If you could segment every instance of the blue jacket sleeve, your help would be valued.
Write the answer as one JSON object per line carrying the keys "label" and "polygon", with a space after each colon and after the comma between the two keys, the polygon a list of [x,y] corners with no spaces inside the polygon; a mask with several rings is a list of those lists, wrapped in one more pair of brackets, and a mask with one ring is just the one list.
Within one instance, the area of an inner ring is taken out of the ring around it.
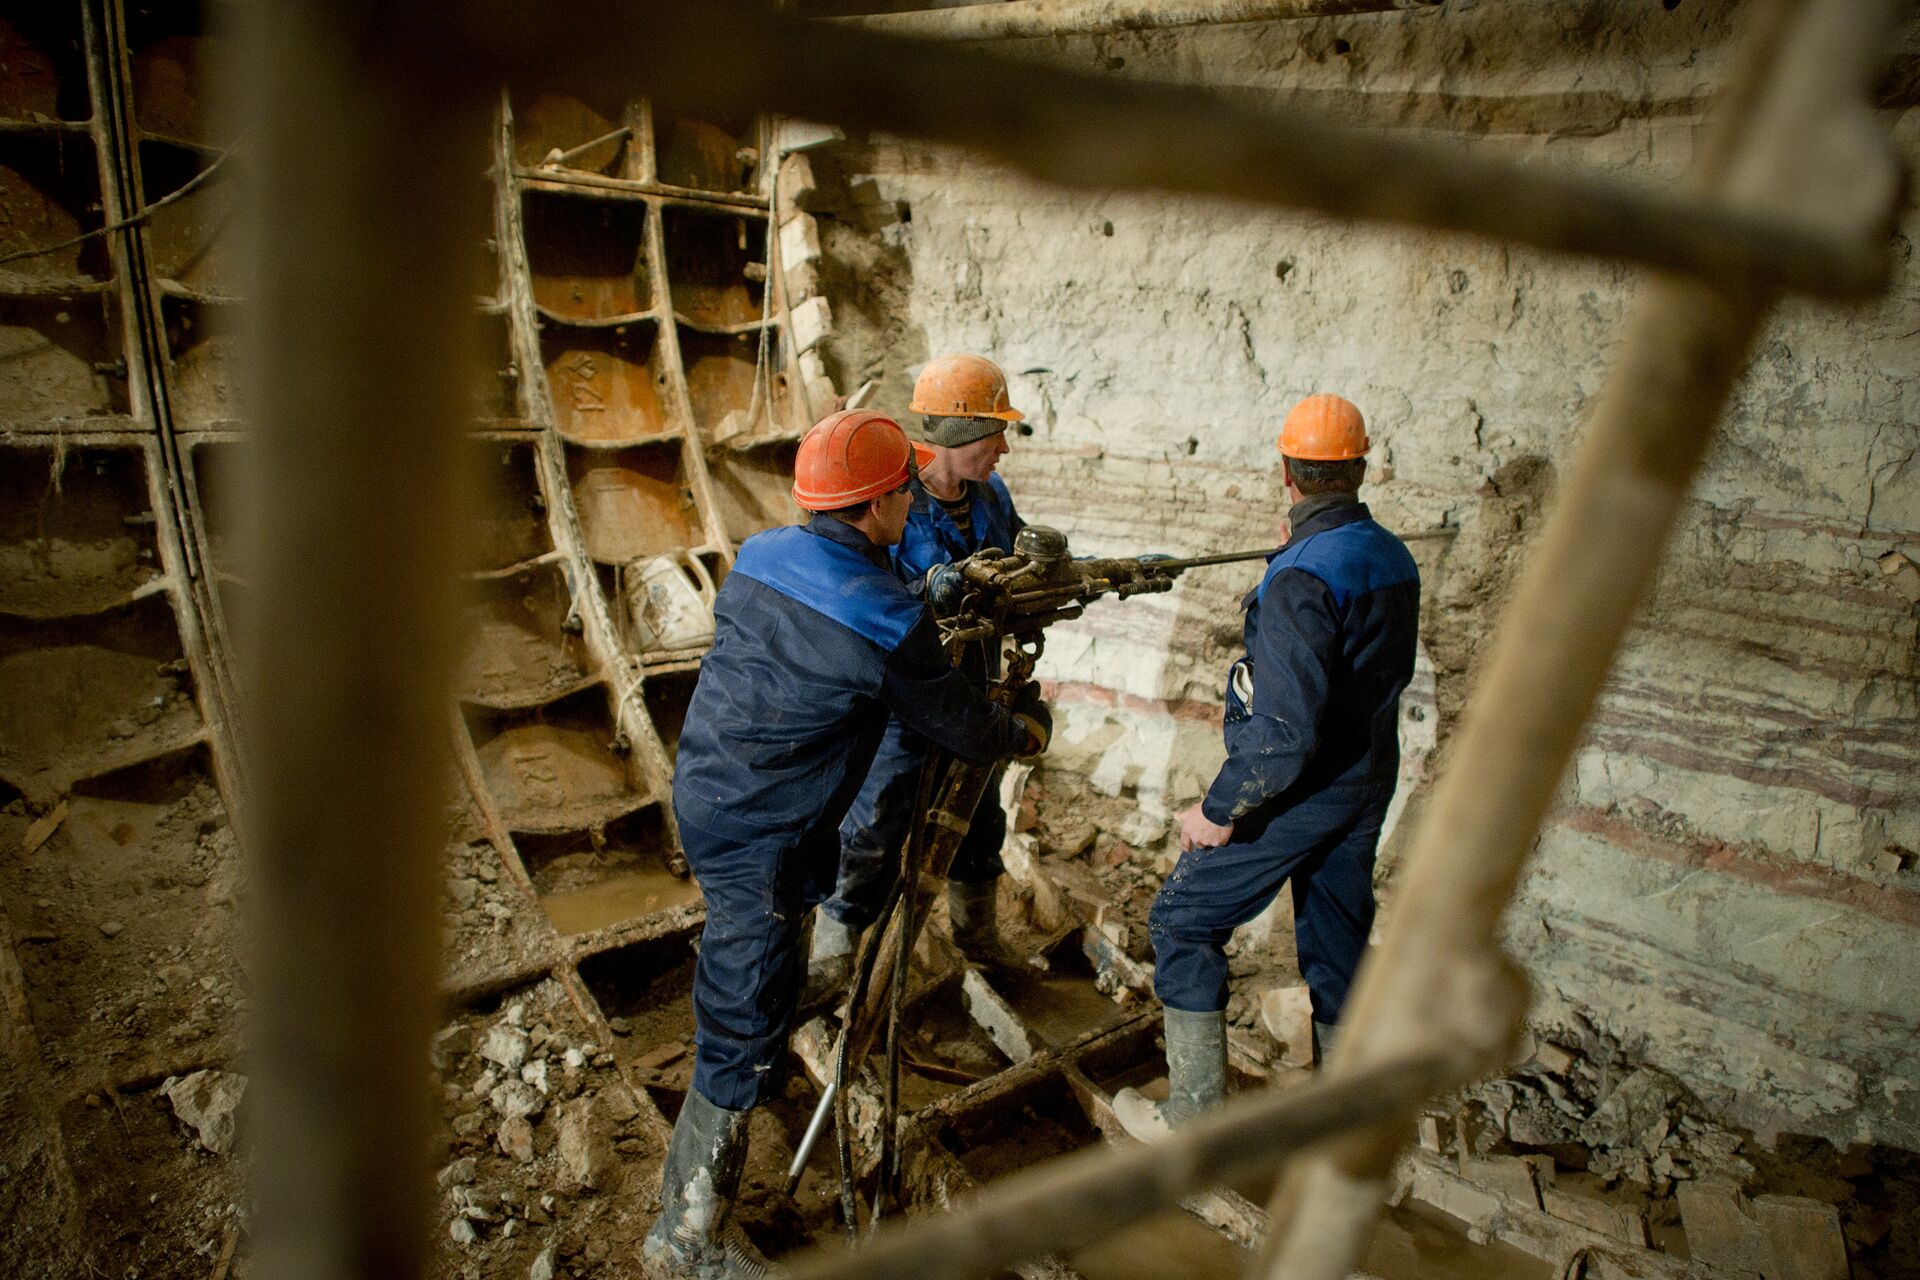
{"label": "blue jacket sleeve", "polygon": [[906,727],[954,754],[973,763],[990,763],[1022,752],[1028,745],[1027,730],[1008,710],[991,701],[948,661],[930,614],[925,614],[888,658],[884,668],[880,698]]}
{"label": "blue jacket sleeve", "polygon": [[910,519],[901,541],[890,552],[896,574],[917,595],[924,595],[924,580],[927,572],[934,564],[948,561],[934,534],[917,519]]}
{"label": "blue jacket sleeve", "polygon": [[1251,650],[1252,694],[1249,717],[1227,728],[1228,757],[1203,799],[1202,811],[1209,820],[1224,826],[1281,794],[1298,779],[1314,751],[1329,690],[1329,675],[1339,649],[1339,622],[1332,593],[1320,579],[1302,570],[1289,568],[1275,575],[1254,607],[1258,611]]}

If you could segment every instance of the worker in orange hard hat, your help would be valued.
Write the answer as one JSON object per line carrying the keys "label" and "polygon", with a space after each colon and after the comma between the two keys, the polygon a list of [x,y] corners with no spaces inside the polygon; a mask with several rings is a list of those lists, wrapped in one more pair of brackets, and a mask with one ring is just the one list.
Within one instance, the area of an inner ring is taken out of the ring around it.
{"label": "worker in orange hard hat", "polygon": [[[989,546],[1009,549],[1023,523],[996,465],[1009,452],[1008,431],[1025,431],[1022,412],[1011,405],[1005,374],[996,364],[978,355],[956,354],[930,360],[917,376],[909,408],[919,414],[928,454],[913,483],[913,505],[893,561],[902,578],[917,589],[928,589],[953,563]],[[859,933],[876,918],[897,870],[897,856],[912,819],[925,742],[898,718],[891,724],[843,827],[840,882],[815,919],[805,1003],[825,1003],[845,985]],[[995,910],[1005,832],[1005,815],[995,804],[979,806],[954,860],[948,879],[949,921],[956,944],[970,959],[998,966],[1027,964],[999,936]],[[969,667],[986,677],[998,674],[998,650],[984,644]],[[997,794],[997,779],[989,783],[988,794]]]}
{"label": "worker in orange hard hat", "polygon": [[1327,1049],[1375,916],[1371,873],[1382,823],[1398,777],[1398,702],[1413,673],[1420,589],[1417,567],[1403,543],[1375,521],[1358,497],[1371,444],[1360,409],[1339,395],[1317,394],[1299,401],[1284,419],[1279,438],[1290,533],[1257,587],[1243,602],[1246,653],[1229,668],[1224,723],[1227,758],[1200,802],[1179,815],[1181,857],[1157,897],[1148,922],[1156,953],[1155,988],[1163,1006],[1170,1090],[1164,1105],[1125,1089],[1115,1099],[1116,1114],[1135,1136],[1154,1137],[1221,1102],[1225,1091],[1226,943],[1234,929],[1266,909],[1283,884],[1291,883],[1299,964],[1311,995],[1315,1052]]}
{"label": "worker in orange hard hat", "polygon": [[906,526],[919,458],[932,458],[885,415],[857,409],[829,415],[808,432],[798,448],[792,497],[813,516],[805,524],[766,531],[745,540],[714,602],[715,640],[700,669],[677,753],[672,799],[683,848],[707,905],[692,994],[697,1028],[694,1076],[665,1157],[661,1214],[642,1247],[642,1263],[649,1276],[762,1275],[765,1264],[729,1217],[745,1156],[748,1112],[779,1090],[799,994],[800,932],[807,912],[832,890],[839,862],[839,828],[891,719],[967,761],[986,762],[1036,754],[1046,746],[1051,720],[1036,688],[1010,709],[997,705],[949,661],[927,606],[896,574],[888,552]]}

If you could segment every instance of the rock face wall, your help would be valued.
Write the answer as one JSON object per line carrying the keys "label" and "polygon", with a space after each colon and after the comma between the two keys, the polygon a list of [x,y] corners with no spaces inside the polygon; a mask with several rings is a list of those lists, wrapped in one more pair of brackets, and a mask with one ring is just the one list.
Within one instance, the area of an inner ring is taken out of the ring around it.
{"label": "rock face wall", "polygon": [[[1510,918],[1509,942],[1534,975],[1542,1022],[1591,1017],[1742,1124],[1920,1147],[1920,1092],[1904,1067],[1920,1023],[1920,799],[1916,795],[1916,612],[1919,549],[1920,277],[1912,268],[1909,214],[1890,296],[1856,310],[1788,302],[1761,341],[1652,604],[1617,667]],[[1365,496],[1397,531],[1453,530],[1415,543],[1426,581],[1424,677],[1408,701],[1407,806],[1416,812],[1512,573],[1606,372],[1636,280],[1626,270],[1438,236],[1352,227],[1216,201],[1050,189],[958,152],[876,137],[816,155],[840,183],[820,222],[838,328],[823,348],[839,386],[878,379],[876,406],[904,411],[912,373],[930,353],[973,350],[1001,362],[1037,429],[1003,466],[1025,516],[1064,527],[1081,553],[1198,553],[1271,544],[1279,511],[1272,439],[1286,407],[1311,390],[1339,390],[1364,407],[1377,440]],[[1742,23],[1737,5],[1680,0],[1513,6],[1456,0],[1443,12],[1020,43],[1012,52],[1119,75],[1194,80],[1377,123],[1464,135],[1473,145],[1657,185],[1683,172]],[[1173,595],[1099,606],[1053,635],[1043,671],[1058,686],[1063,730],[1048,764],[1161,813],[1189,804],[1218,764],[1219,685],[1253,566],[1195,573]],[[1920,120],[1895,93],[1887,115],[1907,156],[1920,152]]]}

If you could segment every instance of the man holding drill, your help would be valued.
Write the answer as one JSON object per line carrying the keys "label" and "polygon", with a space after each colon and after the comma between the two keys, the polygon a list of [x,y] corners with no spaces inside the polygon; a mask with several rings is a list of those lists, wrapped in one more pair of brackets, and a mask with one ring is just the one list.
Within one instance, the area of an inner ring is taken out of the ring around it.
{"label": "man holding drill", "polygon": [[715,644],[702,664],[679,746],[673,800],[683,847],[708,908],[692,992],[697,1028],[694,1078],[675,1125],[663,1172],[662,1211],[642,1247],[642,1266],[655,1277],[759,1275],[766,1265],[731,1219],[744,1161],[749,1111],[776,1091],[799,999],[799,933],[806,911],[826,896],[840,860],[839,828],[891,718],[960,758],[982,763],[1044,751],[1052,722],[1033,685],[1011,710],[996,704],[948,661],[927,606],[894,573],[887,550],[901,539],[911,505],[916,453],[897,423],[859,409],[831,414],[806,434],[796,460],[793,500],[814,515],[806,524],[766,531],[746,540],[715,600]]}
{"label": "man holding drill", "polygon": [[[1024,525],[996,465],[1009,451],[1008,432],[1026,432],[1021,411],[1011,407],[1005,374],[989,360],[973,355],[950,355],[928,362],[916,380],[910,408],[921,415],[928,455],[912,486],[913,503],[893,561],[900,576],[912,589],[940,591],[950,565],[988,547],[1011,550],[1014,536]],[[898,857],[912,820],[919,774],[928,754],[927,741],[900,717],[894,717],[841,832],[843,857],[836,892],[817,912],[808,972],[807,1003],[824,1002],[844,988],[859,934],[876,919],[897,869]],[[1004,966],[1025,963],[1000,940],[996,922],[996,899],[1006,827],[997,799],[997,771],[956,855],[948,879],[948,910],[954,941],[971,960]],[[968,660],[975,680],[990,679],[999,672],[998,649],[983,644]]]}

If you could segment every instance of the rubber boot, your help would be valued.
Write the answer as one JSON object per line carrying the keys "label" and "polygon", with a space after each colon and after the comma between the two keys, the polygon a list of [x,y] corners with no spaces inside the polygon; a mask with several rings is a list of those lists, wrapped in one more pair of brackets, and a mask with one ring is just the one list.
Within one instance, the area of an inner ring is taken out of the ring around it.
{"label": "rubber boot", "polygon": [[804,1016],[833,1007],[845,995],[853,969],[854,957],[862,930],[847,925],[819,909],[815,915],[810,952],[799,1005],[800,1013]]}
{"label": "rubber boot", "polygon": [[777,1274],[733,1220],[732,1211],[747,1152],[749,1108],[733,1112],[714,1104],[690,1088],[672,1133],[664,1163],[660,1214],[641,1247],[642,1271],[651,1280],[752,1280]]}
{"label": "rubber boot", "polygon": [[1192,1012],[1165,1007],[1163,1012],[1170,1095],[1165,1103],[1156,1102],[1133,1088],[1124,1088],[1115,1095],[1113,1105],[1116,1117],[1129,1134],[1142,1141],[1156,1141],[1224,1102],[1226,1079],[1226,1021],[1224,1011]]}
{"label": "rubber boot", "polygon": [[1335,1045],[1336,1037],[1336,1024],[1316,1020],[1312,1021],[1312,1035],[1315,1067],[1324,1066]]}
{"label": "rubber boot", "polygon": [[1029,975],[1035,968],[1032,958],[1012,950],[1001,938],[997,925],[997,879],[976,883],[948,881],[947,898],[953,941],[965,957],[977,966]]}

